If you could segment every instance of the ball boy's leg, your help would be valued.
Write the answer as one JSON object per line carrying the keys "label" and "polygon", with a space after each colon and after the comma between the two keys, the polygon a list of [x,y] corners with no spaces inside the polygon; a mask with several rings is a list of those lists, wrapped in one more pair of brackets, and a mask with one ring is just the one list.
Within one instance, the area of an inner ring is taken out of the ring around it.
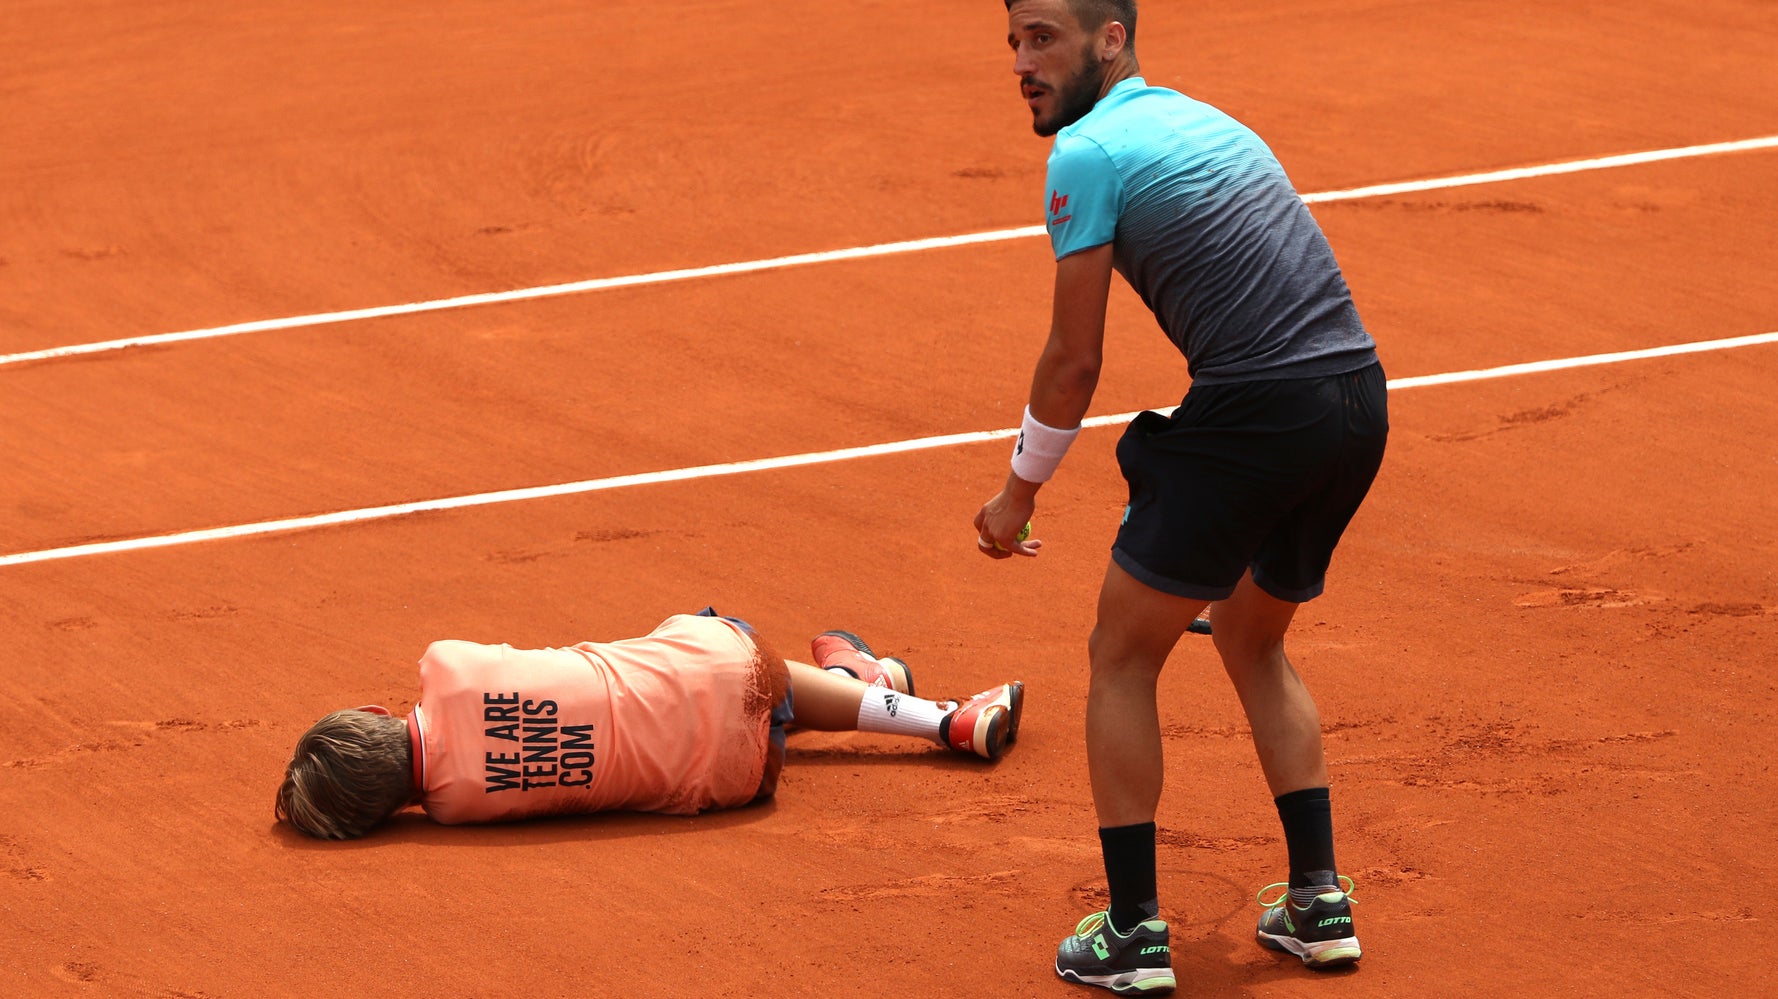
{"label": "ball boy's leg", "polygon": [[1017,681],[997,686],[972,697],[956,700],[932,701],[861,681],[845,673],[789,661],[794,697],[794,723],[803,728],[827,731],[861,731],[909,735],[925,738],[954,750],[992,760],[997,759],[1015,739],[1023,700],[1023,684]]}
{"label": "ball boy's leg", "polygon": [[802,728],[824,731],[861,731],[911,735],[943,743],[944,719],[959,708],[954,701],[930,701],[870,684],[844,673],[797,662],[789,662],[794,694],[794,723]]}
{"label": "ball boy's leg", "polygon": [[794,724],[802,728],[824,731],[851,731],[857,729],[860,704],[869,687],[859,680],[800,662],[787,661],[794,693]]}

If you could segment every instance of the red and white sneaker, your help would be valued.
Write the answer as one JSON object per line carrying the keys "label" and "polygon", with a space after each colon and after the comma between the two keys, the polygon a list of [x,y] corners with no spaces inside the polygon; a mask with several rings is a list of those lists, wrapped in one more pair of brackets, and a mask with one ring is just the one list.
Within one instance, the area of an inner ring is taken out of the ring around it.
{"label": "red and white sneaker", "polygon": [[872,686],[888,688],[903,694],[914,695],[914,686],[911,671],[905,662],[892,656],[878,659],[864,641],[852,633],[839,630],[830,630],[812,639],[811,649],[816,665],[824,669],[839,670]]}
{"label": "red and white sneaker", "polygon": [[997,760],[1015,740],[1022,711],[1023,685],[1022,681],[1014,681],[975,695],[964,701],[941,721],[940,739],[953,750],[977,755],[990,760]]}

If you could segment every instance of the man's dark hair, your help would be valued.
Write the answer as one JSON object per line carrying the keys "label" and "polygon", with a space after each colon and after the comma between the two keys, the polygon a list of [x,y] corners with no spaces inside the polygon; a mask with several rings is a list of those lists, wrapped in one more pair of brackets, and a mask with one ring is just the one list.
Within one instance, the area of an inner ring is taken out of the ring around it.
{"label": "man's dark hair", "polygon": [[[1126,34],[1126,48],[1133,51],[1135,43],[1137,14],[1137,0],[1066,0],[1072,12],[1085,30],[1094,31],[1110,21],[1115,20],[1123,24]],[[1009,10],[1015,0],[1004,0]]]}

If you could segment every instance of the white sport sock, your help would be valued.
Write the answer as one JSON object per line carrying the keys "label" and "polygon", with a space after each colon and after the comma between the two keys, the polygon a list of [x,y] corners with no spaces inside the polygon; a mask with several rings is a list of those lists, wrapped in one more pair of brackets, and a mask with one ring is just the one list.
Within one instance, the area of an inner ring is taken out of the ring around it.
{"label": "white sport sock", "polygon": [[889,689],[873,687],[866,691],[861,703],[858,718],[858,731],[911,735],[939,741],[941,721],[957,707],[954,701],[937,702],[899,693]]}

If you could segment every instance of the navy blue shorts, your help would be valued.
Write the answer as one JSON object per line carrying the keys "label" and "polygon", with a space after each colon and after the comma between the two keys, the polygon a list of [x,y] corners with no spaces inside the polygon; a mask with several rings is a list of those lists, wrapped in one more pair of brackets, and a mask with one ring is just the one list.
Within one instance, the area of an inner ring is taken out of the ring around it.
{"label": "navy blue shorts", "polygon": [[1261,589],[1282,601],[1303,602],[1321,594],[1335,546],[1368,491],[1381,464],[1388,431],[1386,378],[1379,363],[1347,374],[1193,387],[1170,417],[1147,411],[1134,418],[1118,444],[1117,458],[1129,486],[1129,505],[1113,547],[1113,561],[1145,585],[1180,597],[1211,601],[1227,598],[1249,568]]}

